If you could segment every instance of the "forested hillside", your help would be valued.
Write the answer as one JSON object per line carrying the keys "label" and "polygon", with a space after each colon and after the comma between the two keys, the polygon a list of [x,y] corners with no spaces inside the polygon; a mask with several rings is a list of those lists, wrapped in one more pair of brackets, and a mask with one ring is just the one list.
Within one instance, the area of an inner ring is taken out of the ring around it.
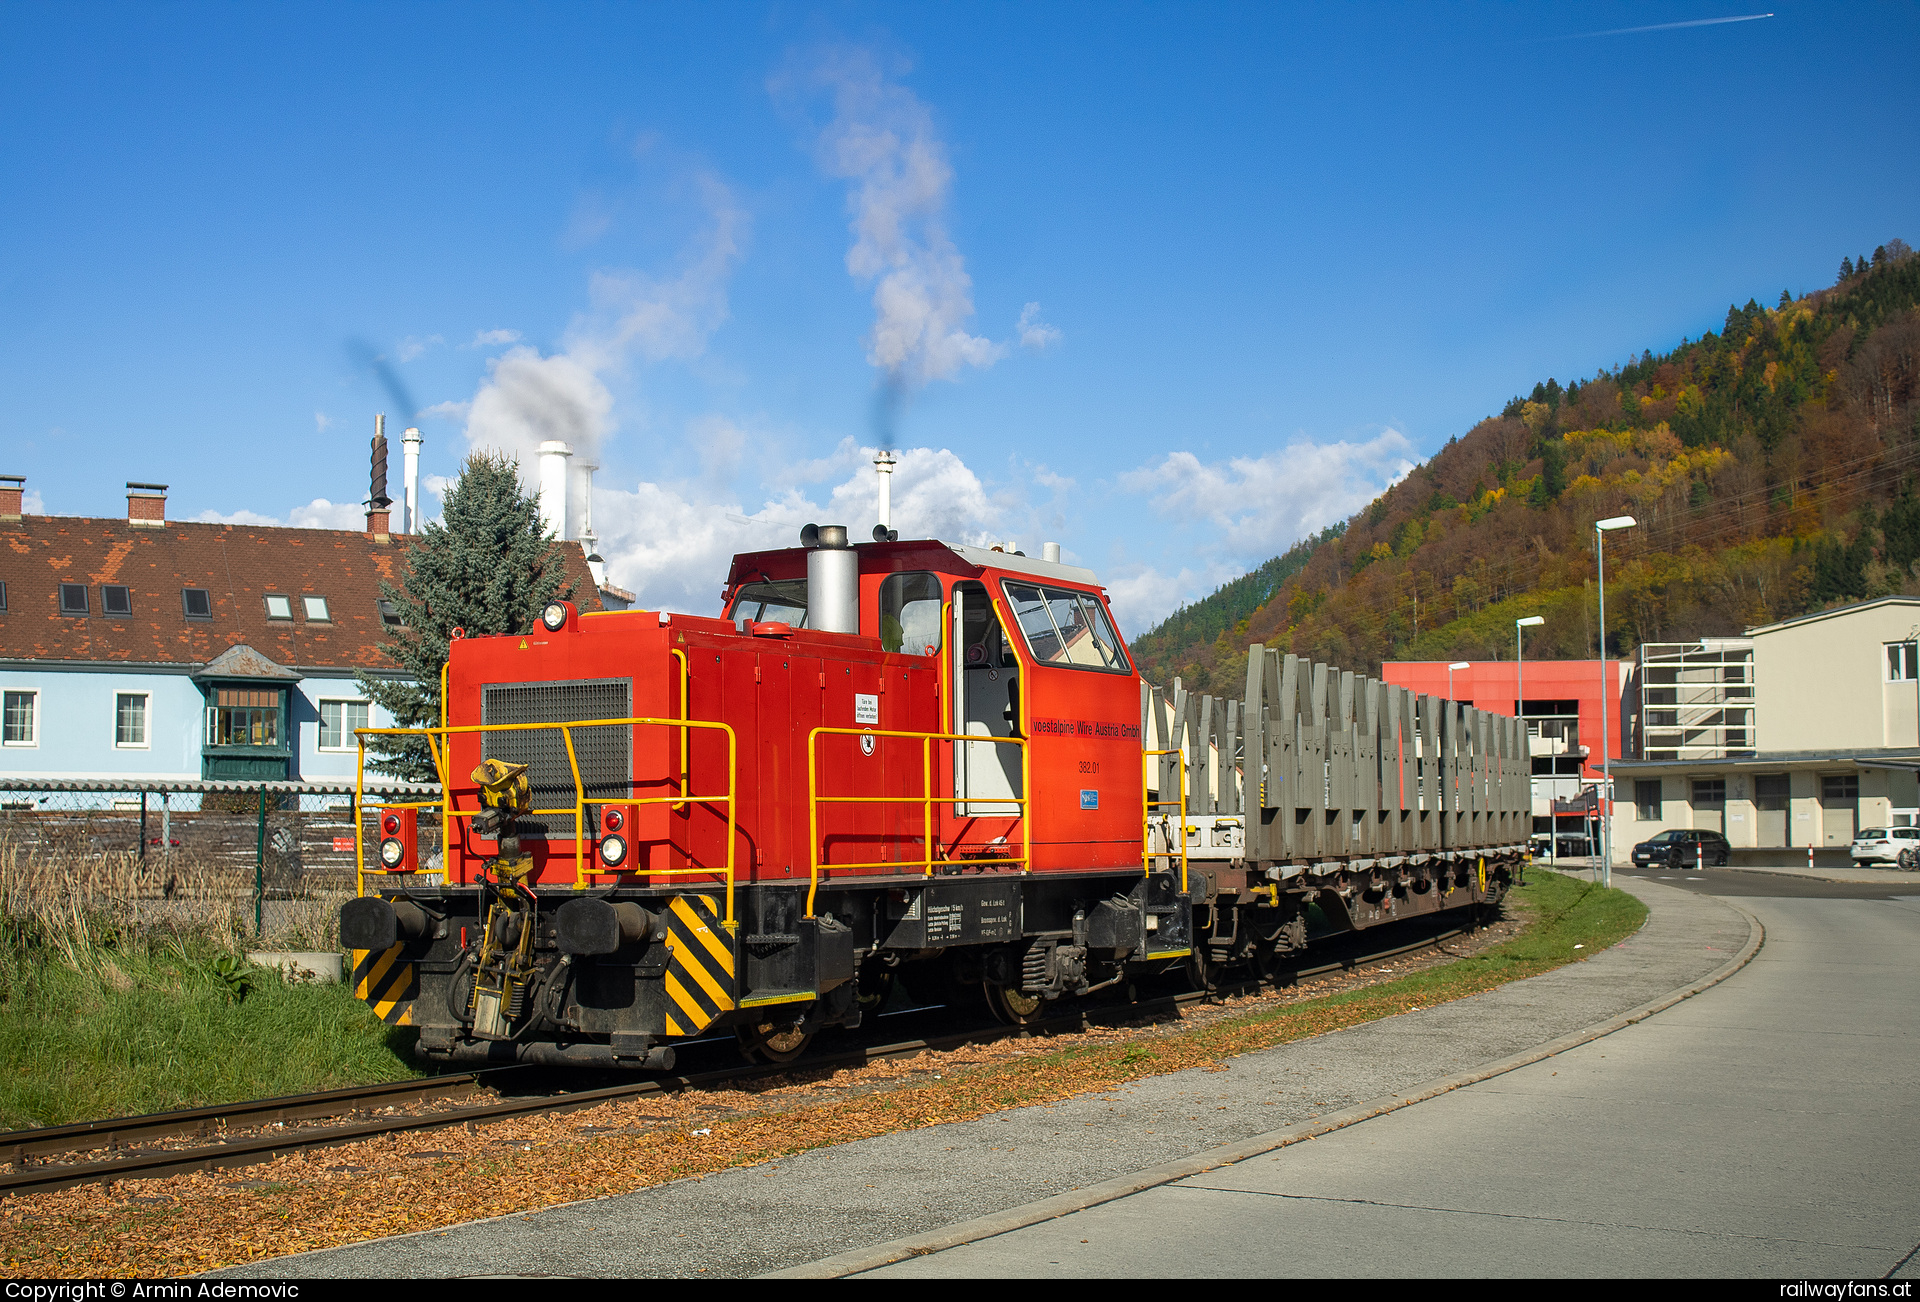
{"label": "forested hillside", "polygon": [[1848,257],[1834,288],[1729,308],[1722,330],[1565,385],[1549,379],[1459,437],[1356,516],[1182,611],[1138,641],[1142,670],[1158,682],[1178,674],[1199,690],[1234,690],[1252,641],[1364,670],[1390,659],[1488,659],[1512,656],[1515,617],[1542,614],[1547,624],[1528,633],[1528,657],[1593,657],[1598,647],[1592,521],[1630,513],[1640,525],[1608,536],[1608,650],[1627,655],[1640,643],[1725,634],[1832,604],[1889,592],[1920,593],[1920,498],[1920,258],[1897,239],[1856,263]]}

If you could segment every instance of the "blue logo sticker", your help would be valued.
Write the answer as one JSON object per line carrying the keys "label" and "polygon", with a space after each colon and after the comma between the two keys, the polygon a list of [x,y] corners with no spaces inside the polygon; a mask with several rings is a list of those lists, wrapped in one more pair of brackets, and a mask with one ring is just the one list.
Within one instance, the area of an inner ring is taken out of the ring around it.
{"label": "blue logo sticker", "polygon": [[1099,810],[1099,792],[1095,790],[1087,790],[1083,789],[1080,793],[1080,809],[1085,810]]}

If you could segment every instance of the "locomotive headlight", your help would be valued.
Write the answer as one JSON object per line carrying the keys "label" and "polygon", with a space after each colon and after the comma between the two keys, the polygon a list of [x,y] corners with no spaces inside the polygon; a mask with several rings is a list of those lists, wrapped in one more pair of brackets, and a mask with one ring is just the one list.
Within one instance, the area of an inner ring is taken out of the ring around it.
{"label": "locomotive headlight", "polygon": [[547,630],[556,632],[563,628],[567,621],[567,607],[561,602],[551,602],[542,610],[541,621],[543,625]]}
{"label": "locomotive headlight", "polygon": [[404,857],[404,847],[401,841],[389,838],[382,841],[379,848],[379,857],[384,866],[390,869],[398,866]]}
{"label": "locomotive headlight", "polygon": [[628,845],[622,836],[610,835],[602,839],[599,846],[599,856],[604,864],[609,867],[616,867],[624,861],[627,855]]}

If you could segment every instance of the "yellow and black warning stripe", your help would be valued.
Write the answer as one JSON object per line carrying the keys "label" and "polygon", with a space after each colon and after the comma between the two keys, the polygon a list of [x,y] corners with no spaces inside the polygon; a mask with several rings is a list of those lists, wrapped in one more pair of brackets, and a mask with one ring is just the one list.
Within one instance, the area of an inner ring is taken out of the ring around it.
{"label": "yellow and black warning stripe", "polygon": [[715,900],[703,895],[684,895],[675,898],[667,910],[669,959],[665,979],[668,1007],[665,1028],[668,1035],[685,1036],[698,1033],[735,1006],[735,964],[733,938],[721,922]]}
{"label": "yellow and black warning stripe", "polygon": [[391,1025],[411,1025],[411,1004],[419,992],[416,964],[402,958],[405,945],[397,945],[385,951],[352,950],[354,995],[372,1007],[382,1021]]}

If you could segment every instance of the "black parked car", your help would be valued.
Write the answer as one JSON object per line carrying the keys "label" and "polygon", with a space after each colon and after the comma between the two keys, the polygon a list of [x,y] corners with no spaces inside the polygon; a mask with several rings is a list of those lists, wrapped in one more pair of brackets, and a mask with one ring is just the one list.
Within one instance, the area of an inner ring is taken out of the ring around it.
{"label": "black parked car", "polygon": [[1712,831],[1692,829],[1671,829],[1633,847],[1632,862],[1637,867],[1658,865],[1676,868],[1691,868],[1699,864],[1723,867],[1730,861],[1730,844],[1722,834]]}

